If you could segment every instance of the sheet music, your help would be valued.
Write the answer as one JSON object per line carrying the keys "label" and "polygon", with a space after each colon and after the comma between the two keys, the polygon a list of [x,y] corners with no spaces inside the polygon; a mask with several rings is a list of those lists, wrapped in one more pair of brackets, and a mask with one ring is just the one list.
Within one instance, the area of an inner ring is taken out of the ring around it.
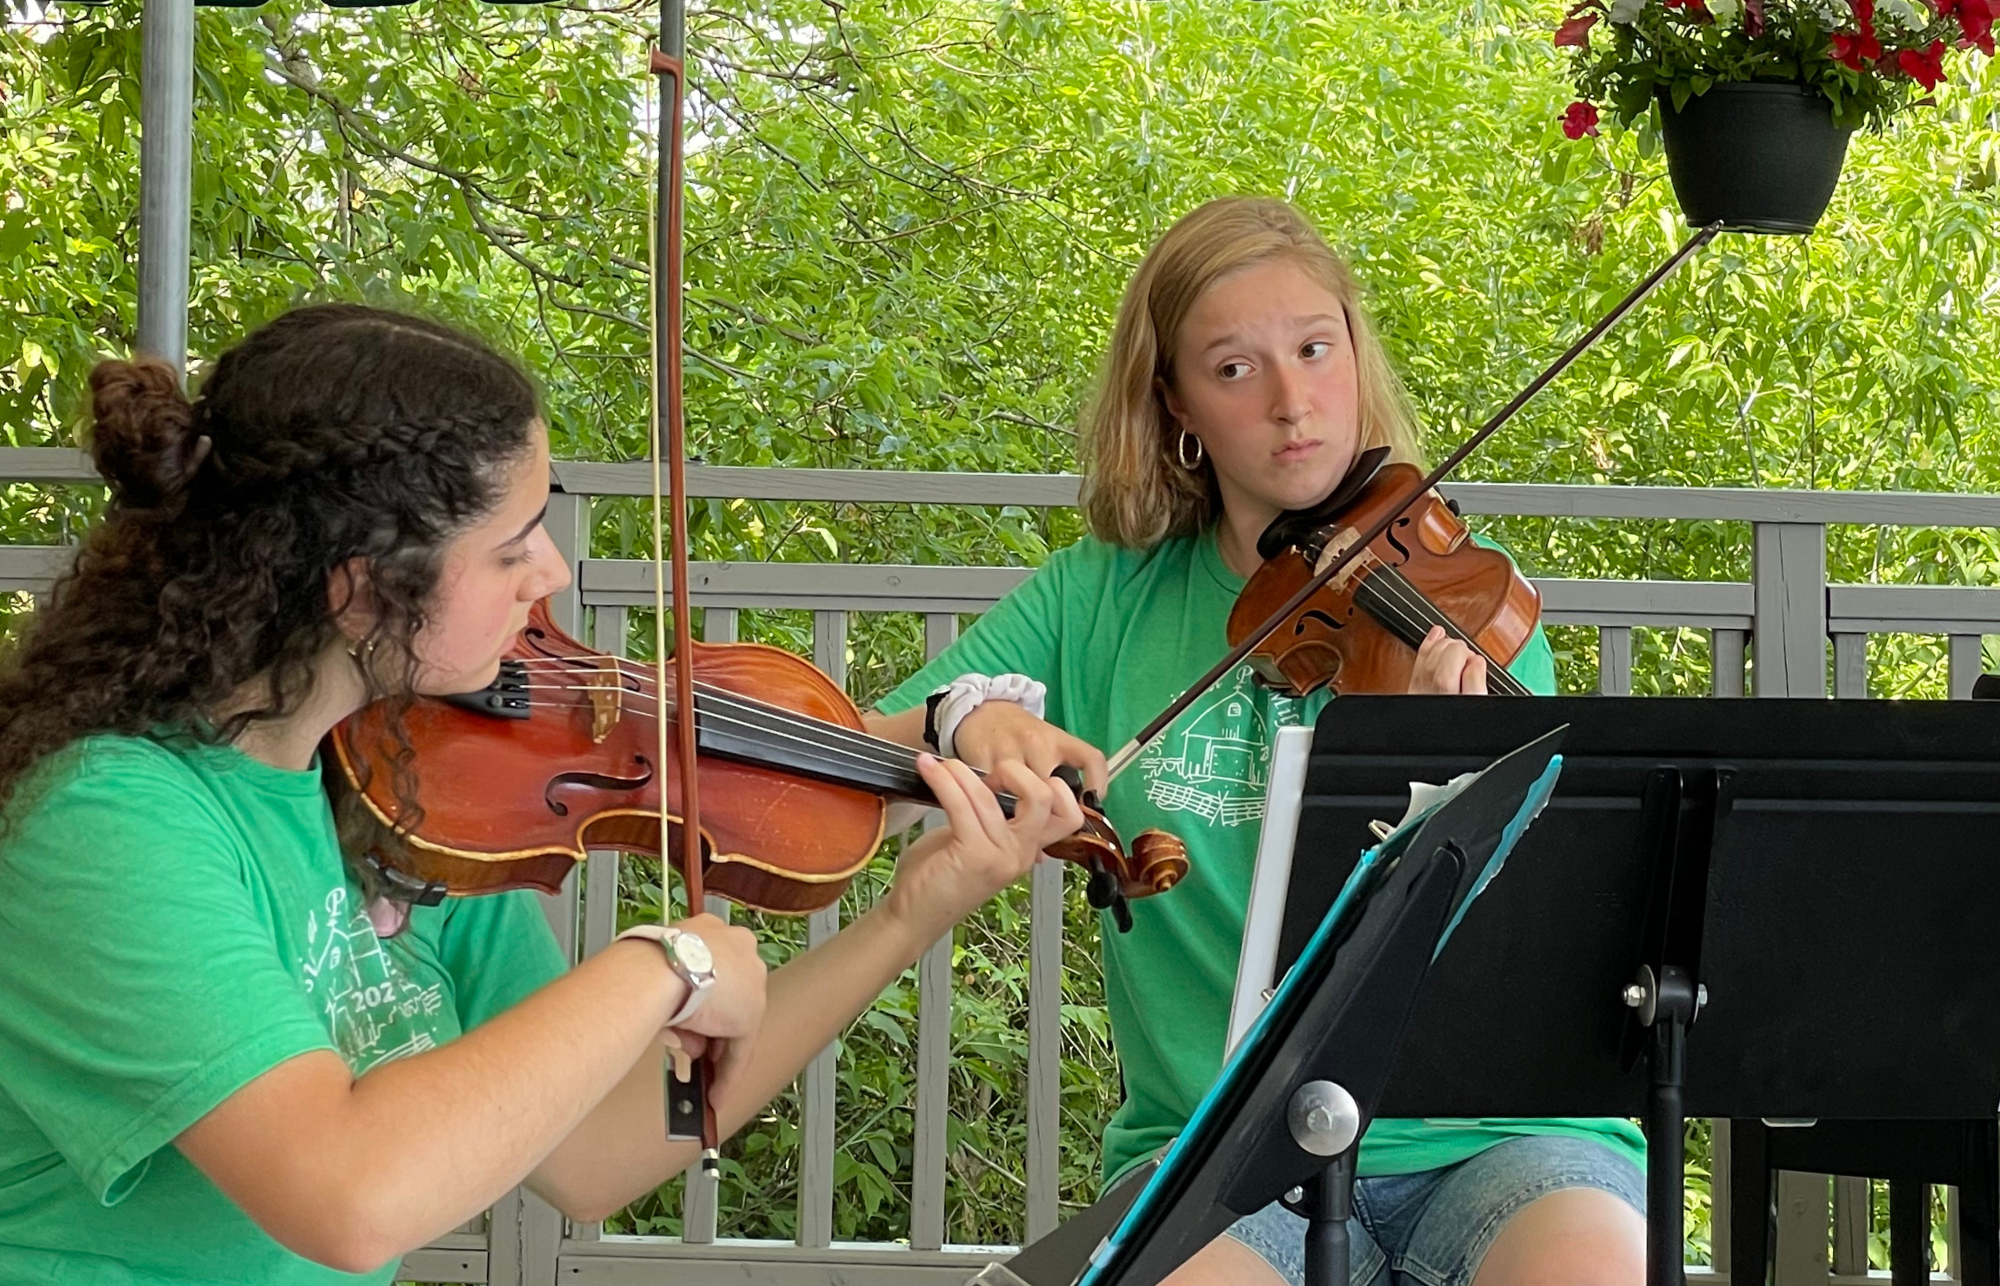
{"label": "sheet music", "polygon": [[1271,758],[1264,817],[1255,863],[1224,1056],[1232,1052],[1265,1006],[1267,991],[1274,986],[1279,937],[1282,925],[1313,732],[1310,726],[1289,726],[1278,729]]}

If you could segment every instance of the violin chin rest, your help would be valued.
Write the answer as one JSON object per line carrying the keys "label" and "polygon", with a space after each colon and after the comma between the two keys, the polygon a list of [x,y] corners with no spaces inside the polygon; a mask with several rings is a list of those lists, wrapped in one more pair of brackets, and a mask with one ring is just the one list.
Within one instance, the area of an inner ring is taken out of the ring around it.
{"label": "violin chin rest", "polygon": [[1268,561],[1289,548],[1305,545],[1313,532],[1329,523],[1354,500],[1388,461],[1391,447],[1381,446],[1366,451],[1356,460],[1340,483],[1326,499],[1308,508],[1283,512],[1269,524],[1259,539],[1257,547],[1260,558]]}

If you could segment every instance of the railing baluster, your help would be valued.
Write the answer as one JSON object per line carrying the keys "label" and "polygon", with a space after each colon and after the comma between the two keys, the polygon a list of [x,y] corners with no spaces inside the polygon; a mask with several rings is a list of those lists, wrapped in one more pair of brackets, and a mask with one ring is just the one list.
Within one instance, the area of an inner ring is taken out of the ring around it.
{"label": "railing baluster", "polygon": [[1060,1149],[1060,1020],[1064,874],[1061,862],[1042,861],[1031,874],[1031,898],[1027,1113],[1027,1240],[1033,1242],[1057,1227]]}
{"label": "railing baluster", "polygon": [[1710,1270],[1725,1276],[1729,1273],[1732,1199],[1731,1176],[1731,1123],[1728,1118],[1711,1119],[1710,1202]]}
{"label": "railing baluster", "polygon": [[[802,1076],[801,1173],[797,1244],[803,1247],[825,1247],[831,1244],[833,1227],[835,1131],[837,1072],[835,1050],[831,1045],[813,1058]],[[808,946],[817,946],[840,931],[839,907],[830,907],[809,916]]]}
{"label": "railing baluster", "polygon": [[[912,1175],[911,1246],[917,1250],[937,1250],[945,1237],[952,1012],[953,933],[947,932],[920,957],[918,968],[918,1022]],[[957,615],[952,613],[928,613],[924,621],[926,661],[937,656],[957,638]]]}
{"label": "railing baluster", "polygon": [[1947,1186],[1945,1190],[1946,1222],[1946,1261],[1944,1267],[1945,1275],[1956,1282],[1964,1282],[1959,1200],[1960,1194],[1958,1186]]}
{"label": "railing baluster", "polygon": [[1745,695],[1745,665],[1747,633],[1741,629],[1717,628],[1711,631],[1712,675],[1712,695],[1719,697],[1741,697]]}
{"label": "railing baluster", "polygon": [[1868,1269],[1868,1245],[1871,1214],[1870,1180],[1861,1177],[1837,1176],[1834,1180],[1833,1213],[1833,1273],[1838,1276],[1866,1275]]}
{"label": "railing baluster", "polygon": [[[830,1046],[812,1059],[802,1076],[801,1169],[797,1244],[807,1247],[825,1247],[831,1244],[833,1225],[833,1189],[837,1071],[834,1047]],[[846,686],[847,613],[839,611],[814,612],[814,663],[840,687]],[[815,946],[836,934],[841,924],[838,906],[811,914],[808,927],[809,945]]]}
{"label": "railing baluster", "polygon": [[1828,1248],[1829,1184],[1827,1175],[1781,1171],[1777,1175],[1777,1219],[1775,1255],[1775,1286],[1827,1286],[1829,1273]]}
{"label": "railing baluster", "polygon": [[1982,672],[1983,660],[1983,636],[1954,634],[1948,640],[1949,694],[1952,699],[1965,699],[1970,698],[1974,682]]}
{"label": "railing baluster", "polygon": [[1868,635],[1855,633],[1840,633],[1833,636],[1834,654],[1834,695],[1839,698],[1864,698],[1869,695],[1868,680]]}
{"label": "railing baluster", "polygon": [[1632,631],[1629,626],[1601,626],[1598,631],[1599,639],[1599,669],[1598,690],[1603,695],[1629,695],[1631,691]]}

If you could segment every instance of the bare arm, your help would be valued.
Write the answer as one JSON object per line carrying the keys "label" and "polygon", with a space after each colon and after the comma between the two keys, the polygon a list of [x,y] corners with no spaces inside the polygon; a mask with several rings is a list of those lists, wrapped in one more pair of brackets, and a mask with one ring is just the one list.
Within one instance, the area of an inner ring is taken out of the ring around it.
{"label": "bare arm", "polygon": [[[322,1050],[288,1060],[238,1090],[175,1140],[184,1154],[273,1238],[305,1257],[348,1272],[374,1269],[485,1209],[565,1139],[659,1037],[660,1027],[684,999],[684,986],[651,941],[615,944],[490,1022],[433,1051],[380,1065],[356,1080],[338,1054]],[[691,1021],[728,1035],[734,1023],[752,1031],[762,1014],[763,976],[750,935],[709,918],[693,924],[717,952],[718,993]]]}
{"label": "bare arm", "polygon": [[[961,765],[930,761],[919,764],[951,821],[950,829],[932,832],[904,851],[890,895],[833,938],[784,966],[771,976],[764,1022],[754,1042],[730,1042],[715,1097],[720,1131],[727,1136],[745,1125],[927,948],[970,911],[1032,867],[1042,846],[1071,833],[1082,821],[1070,792],[1017,766],[1003,770],[997,783],[1020,801],[1012,822],[1002,817],[994,797]],[[544,1197],[576,1218],[599,1219],[653,1188],[694,1160],[693,1147],[663,1141],[661,1055],[654,1048],[538,1170],[530,1182]]]}
{"label": "bare arm", "polygon": [[[794,1080],[809,1060],[836,1038],[929,944],[914,942],[911,928],[880,904],[831,939],[780,968],[770,978],[765,1024],[753,1043],[733,1042],[726,1046],[725,1069],[714,1095],[720,1135],[736,1133]],[[695,1161],[698,1147],[692,1143],[667,1143],[664,1137],[664,1055],[656,1042],[598,1106],[529,1177],[530,1187],[573,1219],[599,1221],[650,1191]]]}
{"label": "bare arm", "polygon": [[922,739],[925,719],[925,707],[921,704],[893,715],[870,711],[863,714],[864,730],[870,735],[916,749],[924,748]]}

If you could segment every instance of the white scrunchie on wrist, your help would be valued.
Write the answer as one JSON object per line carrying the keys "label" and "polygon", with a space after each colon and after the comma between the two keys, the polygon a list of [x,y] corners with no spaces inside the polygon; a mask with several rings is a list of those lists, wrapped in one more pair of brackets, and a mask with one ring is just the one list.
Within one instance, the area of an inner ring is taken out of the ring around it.
{"label": "white scrunchie on wrist", "polygon": [[1018,705],[1037,718],[1043,717],[1046,686],[1023,674],[1004,674],[991,677],[975,673],[963,675],[941,690],[943,694],[935,709],[934,720],[939,755],[957,759],[954,738],[955,732],[964,719],[980,706],[990,701],[1006,701]]}

